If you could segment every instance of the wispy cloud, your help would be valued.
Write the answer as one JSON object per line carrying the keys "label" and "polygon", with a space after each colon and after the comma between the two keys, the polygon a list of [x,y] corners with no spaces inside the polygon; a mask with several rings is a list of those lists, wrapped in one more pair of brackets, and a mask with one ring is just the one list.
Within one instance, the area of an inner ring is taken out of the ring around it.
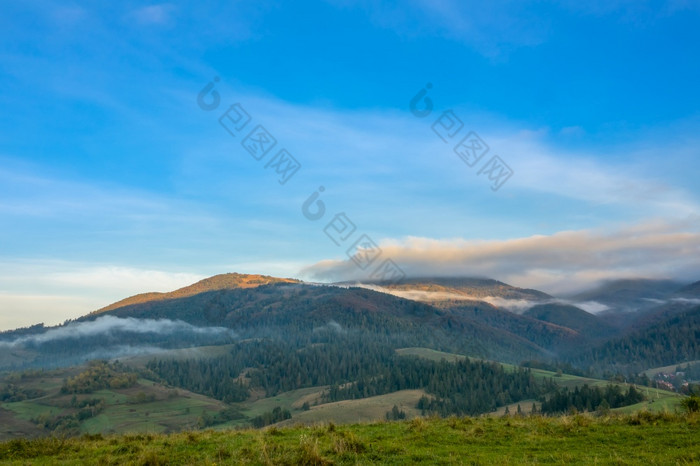
{"label": "wispy cloud", "polygon": [[234,336],[233,330],[222,327],[198,327],[179,320],[122,318],[111,316],[103,316],[92,321],[74,322],[64,326],[53,328],[39,334],[20,337],[10,341],[0,341],[0,346],[13,347],[30,344],[38,345],[57,340],[68,340],[105,335],[117,332],[139,334],[170,334],[183,333],[195,335],[227,335]]}
{"label": "wispy cloud", "polygon": [[394,31],[401,36],[439,36],[470,45],[485,56],[494,57],[515,48],[540,44],[547,38],[550,20],[546,15],[539,15],[525,2],[492,2],[484,3],[449,0],[413,0],[399,3],[389,2],[372,2],[368,1],[354,2],[336,0],[330,2],[340,6],[360,6],[365,9],[374,24]]}
{"label": "wispy cloud", "polygon": [[131,15],[137,21],[142,24],[152,24],[161,25],[169,23],[172,19],[172,15],[175,9],[174,5],[167,3],[152,5],[138,8],[132,11]]}
{"label": "wispy cloud", "polygon": [[333,4],[344,7],[361,7],[366,10],[371,20],[378,26],[390,29],[403,36],[439,36],[468,45],[485,57],[496,58],[519,48],[537,46],[549,40],[558,25],[551,19],[558,16],[611,17],[623,24],[638,27],[645,27],[657,20],[680,12],[699,8],[692,1],[676,0],[653,6],[647,3],[622,0],[541,2],[535,1],[501,1],[483,2],[452,0],[411,0],[399,3],[362,1],[328,0]]}
{"label": "wispy cloud", "polygon": [[538,192],[586,202],[593,205],[631,209],[635,216],[643,212],[645,217],[662,217],[685,218],[700,212],[700,205],[695,194],[675,179],[660,177],[658,171],[663,168],[665,154],[685,150],[681,147],[674,147],[670,144],[648,141],[649,146],[643,149],[632,147],[626,148],[624,157],[619,156],[620,149],[608,149],[612,159],[604,160],[593,152],[573,151],[559,148],[546,142],[548,134],[522,130],[512,132],[508,135],[496,134],[489,137],[501,153],[507,154],[517,174],[509,182],[511,187],[520,188],[529,192]]}
{"label": "wispy cloud", "polygon": [[[346,111],[292,104],[269,97],[246,95],[246,108],[268,127],[277,138],[291,148],[306,164],[300,182],[313,181],[312,174],[320,182],[338,181],[345,192],[352,190],[350,198],[366,205],[378,204],[371,199],[410,199],[415,208],[429,203],[433,209],[451,207],[456,204],[456,198],[439,197],[440,188],[447,188],[485,199],[492,196],[487,183],[477,177],[476,170],[469,170],[452,151],[452,145],[444,144],[430,128],[431,121],[417,120],[410,115],[366,110]],[[549,199],[582,202],[583,211],[606,209],[605,215],[624,213],[629,218],[649,217],[684,218],[700,211],[696,188],[668,166],[681,166],[697,154],[698,138],[690,135],[699,122],[680,123],[664,133],[634,134],[632,142],[611,147],[582,147],[575,149],[557,144],[559,137],[547,128],[530,128],[503,118],[456,109],[466,128],[477,131],[491,146],[491,153],[501,155],[512,167],[516,173],[503,189],[498,202],[505,203],[509,192],[520,196],[557,196]],[[682,154],[682,160],[674,160],[675,154]],[[398,206],[382,205],[387,210]],[[464,202],[458,207],[464,211]]]}

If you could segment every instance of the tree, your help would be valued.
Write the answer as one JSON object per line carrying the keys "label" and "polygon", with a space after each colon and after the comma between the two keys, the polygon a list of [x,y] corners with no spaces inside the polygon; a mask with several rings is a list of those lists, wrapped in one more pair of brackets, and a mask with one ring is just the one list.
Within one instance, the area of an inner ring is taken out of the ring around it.
{"label": "tree", "polygon": [[685,412],[691,413],[700,412],[700,397],[696,395],[691,395],[681,400],[681,406],[687,411]]}

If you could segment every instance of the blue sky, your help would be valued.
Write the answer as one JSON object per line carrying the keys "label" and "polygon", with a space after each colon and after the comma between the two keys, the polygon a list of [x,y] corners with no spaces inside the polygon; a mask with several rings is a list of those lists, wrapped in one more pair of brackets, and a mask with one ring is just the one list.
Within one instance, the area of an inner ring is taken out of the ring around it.
{"label": "blue sky", "polygon": [[[700,280],[699,156],[700,122],[700,6],[691,1],[493,2],[424,1],[180,2],[4,2],[0,13],[0,328],[64,321],[136,292],[170,290],[207,276],[230,271],[300,277],[313,280],[364,279],[372,270],[359,270],[345,254],[348,245],[365,233],[408,275],[484,275],[561,294],[611,278],[640,276]],[[277,147],[259,163],[222,126],[218,118],[236,102],[252,116],[250,126],[261,124],[277,139]],[[463,122],[463,135],[474,130],[490,148],[475,167],[467,166],[430,126],[448,109]],[[283,147],[301,163],[301,169],[282,186],[265,163]],[[337,246],[324,233],[324,226],[341,211],[357,226],[348,244]],[[496,192],[480,167],[497,154],[514,173]],[[327,214],[313,222],[302,216],[301,206],[321,185]],[[412,115],[408,103],[429,82],[433,112],[423,119]],[[197,106],[197,95],[216,75],[221,105],[207,112]]]}

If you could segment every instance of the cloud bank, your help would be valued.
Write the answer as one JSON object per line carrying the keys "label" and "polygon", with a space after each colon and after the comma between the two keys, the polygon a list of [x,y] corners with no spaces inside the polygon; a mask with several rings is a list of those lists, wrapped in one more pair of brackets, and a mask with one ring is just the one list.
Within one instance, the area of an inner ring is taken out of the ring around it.
{"label": "cloud bank", "polygon": [[[384,257],[390,257],[401,267],[408,277],[449,276],[491,277],[522,287],[539,289],[549,293],[566,294],[596,285],[605,280],[636,277],[653,278],[671,278],[690,281],[700,277],[700,233],[693,222],[681,223],[649,223],[623,228],[611,232],[590,230],[564,231],[553,234],[502,240],[435,239],[410,237],[403,240],[387,240],[380,242]],[[333,281],[352,280],[367,280],[370,273],[363,273],[351,260],[324,260],[302,270],[302,275],[317,280]]]}

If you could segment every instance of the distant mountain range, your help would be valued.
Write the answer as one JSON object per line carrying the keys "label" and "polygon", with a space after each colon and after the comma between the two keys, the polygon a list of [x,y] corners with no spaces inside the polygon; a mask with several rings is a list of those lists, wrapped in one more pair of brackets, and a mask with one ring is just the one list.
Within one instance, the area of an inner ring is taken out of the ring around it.
{"label": "distant mountain range", "polygon": [[[376,282],[365,283],[309,284],[293,279],[231,273],[212,277],[173,292],[140,294],[112,304],[63,326],[48,328],[41,326],[0,333],[0,344],[9,348],[0,359],[0,367],[51,366],[70,364],[95,356],[128,354],[162,349],[229,342],[233,339],[294,335],[303,329],[310,331],[330,325],[346,330],[359,329],[392,334],[406,346],[422,346],[515,363],[528,359],[572,361],[587,367],[621,367],[615,351],[594,352],[596,348],[615,348],[616,341],[626,339],[624,347],[635,346],[634,335],[644,338],[647,328],[683,324],[684,315],[695,326],[694,314],[688,312],[699,305],[700,282],[687,285],[666,280],[617,280],[563,300],[537,290],[518,288],[496,280],[481,278],[424,278],[407,280],[399,284]],[[168,322],[167,331],[156,326],[132,327],[133,319]],[[678,353],[678,359],[692,357],[695,346],[677,342],[686,349]],[[599,305],[604,311],[593,314],[582,309],[591,303]],[[673,363],[673,348],[665,352],[664,362]],[[634,361],[643,367],[645,361]]]}

